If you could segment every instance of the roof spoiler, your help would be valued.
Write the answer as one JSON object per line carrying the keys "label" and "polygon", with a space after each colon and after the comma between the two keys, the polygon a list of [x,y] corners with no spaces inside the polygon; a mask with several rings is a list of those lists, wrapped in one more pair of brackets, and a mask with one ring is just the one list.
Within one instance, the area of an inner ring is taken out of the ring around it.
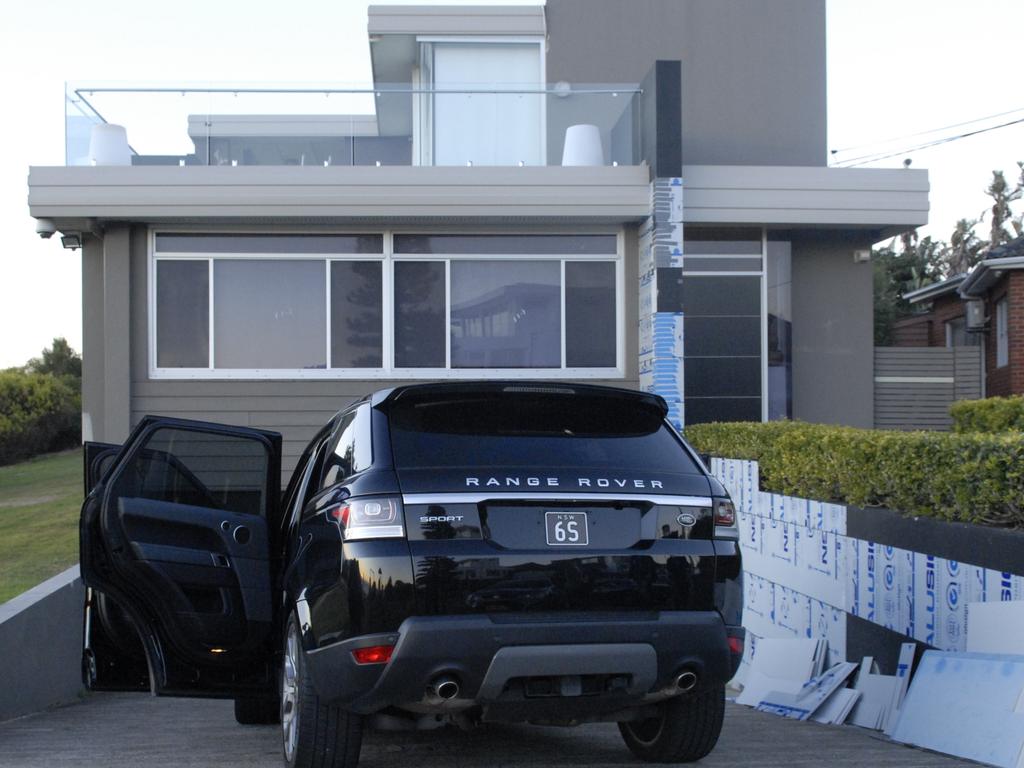
{"label": "roof spoiler", "polygon": [[527,394],[594,397],[627,401],[658,411],[664,419],[668,414],[668,405],[662,397],[656,394],[623,388],[570,382],[519,380],[468,380],[429,383],[400,386],[388,391],[375,407],[385,412],[392,406],[400,402],[413,402],[453,397],[510,394]]}

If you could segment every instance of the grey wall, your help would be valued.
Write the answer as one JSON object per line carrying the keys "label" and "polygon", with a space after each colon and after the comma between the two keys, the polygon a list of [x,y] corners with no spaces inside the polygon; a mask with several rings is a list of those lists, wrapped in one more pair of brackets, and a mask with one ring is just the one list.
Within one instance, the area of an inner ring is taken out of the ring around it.
{"label": "grey wall", "polygon": [[595,83],[640,83],[657,59],[682,60],[683,163],[688,164],[771,165],[825,165],[827,157],[826,130],[825,1],[817,0],[548,0],[546,7],[548,36],[547,75],[548,82]]}
{"label": "grey wall", "polygon": [[105,442],[122,442],[129,432],[130,366],[129,324],[130,278],[129,240],[132,232],[127,225],[108,226],[102,238],[86,237],[83,249],[83,403],[83,439]]}
{"label": "grey wall", "polygon": [[81,676],[82,632],[84,592],[77,565],[0,606],[0,658],[4,662],[3,682],[0,686],[0,721],[48,708],[77,701],[83,689]]}
{"label": "grey wall", "polygon": [[868,428],[873,427],[873,275],[871,262],[854,263],[853,249],[870,248],[871,238],[864,234],[832,232],[810,233],[794,233],[792,244],[793,378],[793,417],[804,421],[839,424]]}
{"label": "grey wall", "polygon": [[83,377],[82,382],[83,440],[101,440],[104,420],[104,352],[103,323],[103,240],[87,237],[84,241],[82,251],[82,279]]}
{"label": "grey wall", "polygon": [[[335,380],[157,380],[149,378],[148,363],[147,270],[148,248],[145,227],[135,229],[131,241],[131,326],[130,418],[132,427],[145,415],[152,414],[263,428],[283,433],[283,480],[287,480],[301,453],[318,429],[339,410],[370,392],[412,381],[339,379]],[[638,389],[637,337],[638,249],[636,226],[626,229],[624,250],[625,312],[624,379],[587,381]],[[531,226],[528,231],[545,231],[543,227]],[[469,231],[470,227],[461,227],[458,231]]]}

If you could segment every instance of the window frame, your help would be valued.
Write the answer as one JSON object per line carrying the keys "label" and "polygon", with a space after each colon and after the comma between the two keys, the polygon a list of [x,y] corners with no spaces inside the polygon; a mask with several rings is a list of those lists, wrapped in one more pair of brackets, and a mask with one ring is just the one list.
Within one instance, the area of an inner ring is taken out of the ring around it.
{"label": "window frame", "polygon": [[1008,297],[1004,296],[996,302],[995,310],[996,322],[996,368],[1003,368],[1009,366],[1009,306]]}
{"label": "window frame", "polygon": [[[770,420],[768,346],[768,254],[769,232],[767,227],[736,226],[735,231],[736,239],[725,239],[720,242],[751,244],[748,253],[711,249],[705,251],[684,242],[682,272],[683,278],[718,277],[730,278],[745,277],[757,277],[759,281],[758,290],[760,306],[758,314],[759,320],[759,351],[760,421],[765,422]],[[684,403],[688,401],[716,399],[727,400],[740,400],[755,399],[751,396],[694,396],[684,393]],[[731,269],[732,265],[754,259],[760,261],[760,267],[755,269],[743,264],[741,268]],[[700,267],[692,269],[687,267],[687,260],[701,259]],[[702,240],[691,232],[690,236],[694,242],[719,242],[718,238]],[[695,229],[715,228],[714,224],[694,225]],[[712,358],[718,356],[710,355],[691,355],[690,358]],[[729,356],[752,359],[754,355]],[[715,264],[720,264],[721,268],[716,269]],[[684,377],[686,359],[684,355]],[[756,230],[757,238],[752,236]]]}
{"label": "window frame", "polygon": [[[621,379],[625,377],[626,303],[624,232],[622,228],[585,227],[580,229],[554,231],[541,226],[528,232],[469,228],[437,230],[429,227],[376,230],[360,228],[359,233],[383,234],[382,253],[313,254],[309,253],[242,253],[170,252],[160,255],[156,249],[156,234],[294,234],[294,231],[220,228],[214,230],[153,227],[148,232],[147,274],[147,354],[149,378],[155,380],[367,380],[470,379],[492,376],[513,379]],[[215,293],[214,262],[218,259],[323,261],[325,265],[326,367],[297,369],[277,368],[215,368]],[[554,261],[560,263],[561,297],[561,368],[451,368],[451,262],[456,260],[499,261]],[[209,263],[208,366],[204,368],[161,368],[157,366],[157,263],[162,260],[203,260]],[[382,272],[382,368],[331,368],[331,264],[335,261],[380,262]],[[444,367],[418,368],[399,368],[395,366],[395,336],[394,265],[401,261],[435,261],[444,263],[445,279],[446,349]],[[566,302],[565,263],[570,261],[607,262],[615,264],[615,366],[600,368],[566,367]],[[571,236],[615,235],[615,252],[610,254],[499,254],[489,253],[443,254],[394,254],[394,235],[453,234],[495,235],[550,234]],[[348,234],[352,232],[331,230],[316,234]]]}

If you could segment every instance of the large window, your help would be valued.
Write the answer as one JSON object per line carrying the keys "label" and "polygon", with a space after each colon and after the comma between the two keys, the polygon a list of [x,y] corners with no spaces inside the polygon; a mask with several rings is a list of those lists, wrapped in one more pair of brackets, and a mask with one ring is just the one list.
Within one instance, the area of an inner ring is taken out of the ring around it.
{"label": "large window", "polygon": [[496,234],[227,235],[155,234],[151,274],[151,374],[173,378],[413,377],[498,370],[514,375],[619,376],[622,368],[622,261],[617,234],[500,235]]}

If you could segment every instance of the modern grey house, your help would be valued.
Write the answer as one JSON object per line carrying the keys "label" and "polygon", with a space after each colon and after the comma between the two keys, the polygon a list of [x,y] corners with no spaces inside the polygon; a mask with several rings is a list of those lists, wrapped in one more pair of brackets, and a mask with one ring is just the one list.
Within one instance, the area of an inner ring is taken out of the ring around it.
{"label": "modern grey house", "polygon": [[30,168],[29,207],[42,226],[82,241],[84,352],[83,415],[85,438],[119,443],[142,414],[154,413],[272,428],[285,434],[285,471],[328,415],[370,390],[411,379],[510,377],[599,382],[649,389],[667,396],[678,422],[783,418],[871,426],[873,416],[871,244],[928,221],[927,172],[826,167],[825,0],[550,0],[538,7],[370,7],[367,33],[375,83],[363,92],[341,89],[110,89],[95,85],[68,89],[68,166]]}

